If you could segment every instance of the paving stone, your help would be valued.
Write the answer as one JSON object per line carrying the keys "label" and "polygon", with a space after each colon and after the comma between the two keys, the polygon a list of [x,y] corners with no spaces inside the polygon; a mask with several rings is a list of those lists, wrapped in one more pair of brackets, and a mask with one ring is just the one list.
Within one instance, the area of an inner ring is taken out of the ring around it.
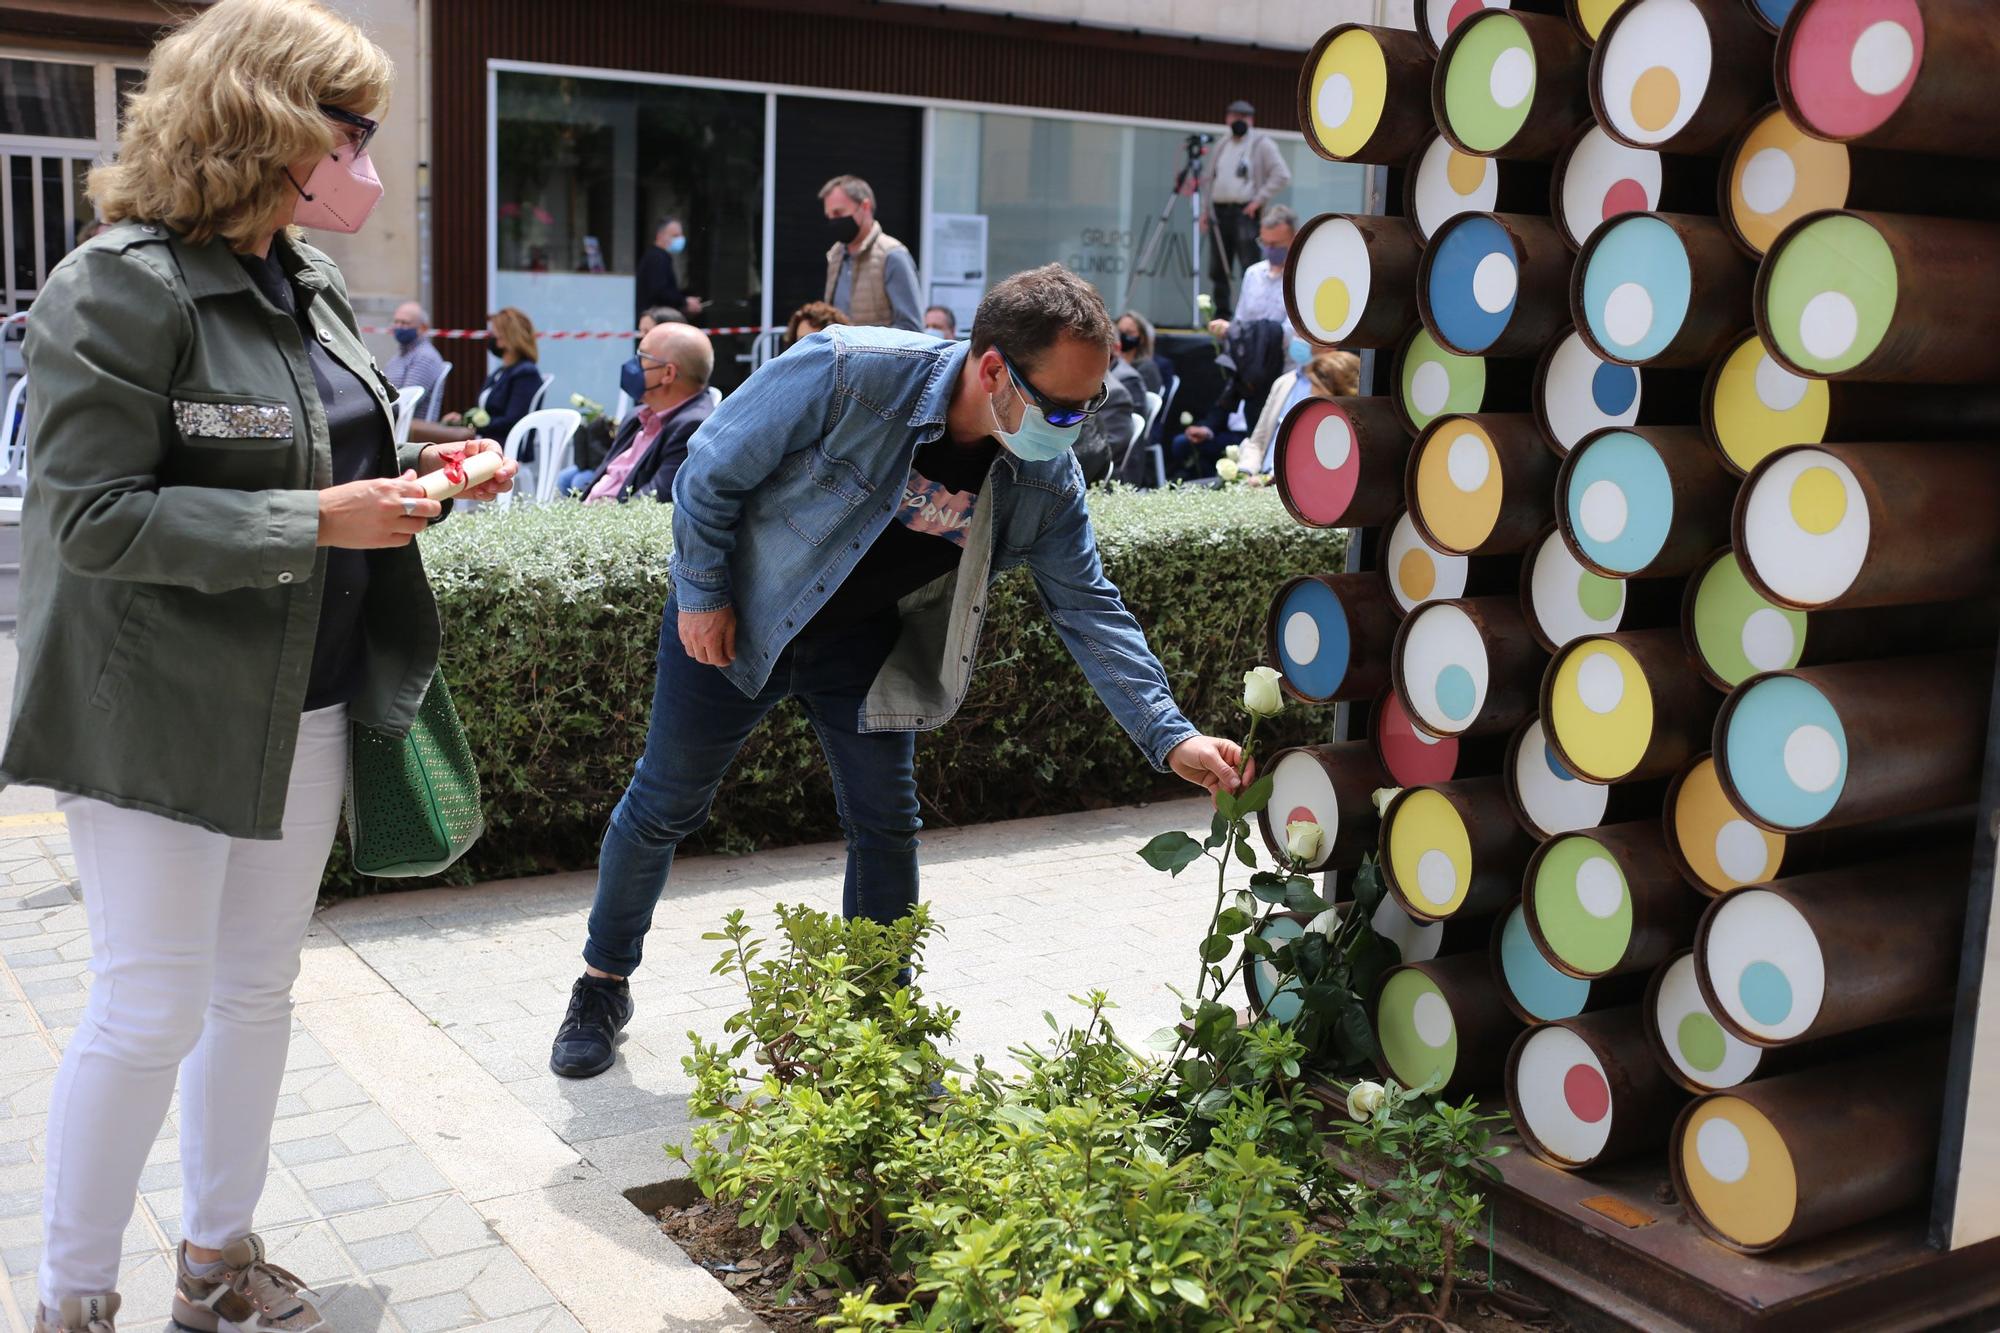
{"label": "paving stone", "polygon": [[390,1309],[410,1333],[435,1333],[472,1327],[481,1321],[479,1313],[469,1298],[461,1292],[452,1292],[415,1301],[395,1303]]}

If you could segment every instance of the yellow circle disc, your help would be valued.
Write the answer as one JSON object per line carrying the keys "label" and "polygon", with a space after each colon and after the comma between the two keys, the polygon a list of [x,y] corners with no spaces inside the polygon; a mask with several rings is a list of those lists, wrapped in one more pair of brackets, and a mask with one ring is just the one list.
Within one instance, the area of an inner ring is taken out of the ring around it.
{"label": "yellow circle disc", "polygon": [[1679,109],[1681,96],[1680,83],[1674,72],[1664,66],[1655,66],[1643,72],[1633,84],[1631,108],[1633,119],[1648,132],[1657,132],[1670,123]]}
{"label": "yellow circle disc", "polygon": [[1453,554],[1470,554],[1490,537],[1499,517],[1504,487],[1498,454],[1486,430],[1467,418],[1447,418],[1435,423],[1423,441],[1411,503],[1438,545]]}
{"label": "yellow circle disc", "polygon": [[1650,688],[1638,664],[1626,647],[1602,638],[1584,638],[1571,643],[1556,660],[1550,724],[1556,742],[1578,775],[1594,782],[1611,782],[1624,778],[1640,763],[1650,743],[1654,716]]}
{"label": "yellow circle disc", "polygon": [[1787,843],[1784,835],[1770,833],[1751,824],[1729,801],[1720,782],[1712,756],[1702,758],[1678,787],[1671,816],[1673,836],[1681,855],[1705,887],[1718,894],[1770,880],[1779,870]]}
{"label": "yellow circle disc", "polygon": [[1448,918],[1462,905],[1468,892],[1472,866],[1469,836],[1462,820],[1447,798],[1433,789],[1415,789],[1397,803],[1386,831],[1391,873],[1403,901],[1415,912],[1432,919]]}
{"label": "yellow circle disc", "polygon": [[1622,7],[1626,0],[1577,0],[1577,13],[1587,37],[1593,42],[1597,39],[1612,16]]}
{"label": "yellow circle disc", "polygon": [[1337,277],[1328,277],[1322,281],[1314,295],[1314,316],[1321,327],[1328,330],[1340,330],[1346,325],[1351,306],[1351,295],[1346,283]]}
{"label": "yellow circle disc", "polygon": [[1791,444],[1816,444],[1825,441],[1830,413],[1830,392],[1825,381],[1795,376],[1771,359],[1761,339],[1753,335],[1739,344],[1729,355],[1717,377],[1710,409],[1716,440],[1728,461],[1747,475],[1766,455]]}
{"label": "yellow circle disc", "polygon": [[1429,552],[1418,547],[1405,552],[1398,566],[1398,585],[1406,597],[1416,602],[1428,600],[1436,584],[1437,574],[1436,564]]}
{"label": "yellow circle disc", "polygon": [[1337,35],[1323,50],[1311,76],[1310,124],[1321,146],[1338,159],[1360,152],[1378,128],[1386,101],[1386,61],[1379,41],[1363,27],[1351,27]]}
{"label": "yellow circle disc", "polygon": [[1826,467],[1812,467],[1801,472],[1794,482],[1789,497],[1792,516],[1801,529],[1814,535],[1824,535],[1834,530],[1845,516],[1847,508],[1846,490],[1838,476]]}
{"label": "yellow circle disc", "polygon": [[1798,1187],[1795,1165],[1779,1131],[1763,1113],[1737,1097],[1718,1095],[1701,1102],[1687,1120],[1684,1131],[1675,1146],[1693,1206],[1716,1232],[1741,1245],[1755,1247],[1774,1243],[1791,1225],[1797,1211]]}

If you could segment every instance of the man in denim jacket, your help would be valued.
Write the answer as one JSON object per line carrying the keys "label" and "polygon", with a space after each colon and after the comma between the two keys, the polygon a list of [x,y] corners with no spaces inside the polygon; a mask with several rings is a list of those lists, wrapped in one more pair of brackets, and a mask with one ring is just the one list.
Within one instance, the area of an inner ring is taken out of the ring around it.
{"label": "man in denim jacket", "polygon": [[628,985],[679,843],[703,824],[723,775],[754,727],[785,697],[798,697],[823,742],[848,846],[843,911],[888,923],[908,913],[918,899],[914,734],[946,723],[967,692],[991,579],[1014,564],[1029,567],[1051,621],[1097,693],[1152,763],[1210,791],[1238,789],[1236,743],[1199,735],[1175,704],[1162,667],[1100,565],[1072,445],[1083,421],[1105,402],[1105,367],[1117,334],[1096,291],[1059,264],[1012,276],[981,301],[968,345],[883,328],[831,327],[765,364],[700,428],[674,486],[674,593],[665,608],[647,750],[606,829],[582,975],[552,1049],[551,1069],[567,1077],[592,1077],[613,1065],[615,1038],[633,1013]]}

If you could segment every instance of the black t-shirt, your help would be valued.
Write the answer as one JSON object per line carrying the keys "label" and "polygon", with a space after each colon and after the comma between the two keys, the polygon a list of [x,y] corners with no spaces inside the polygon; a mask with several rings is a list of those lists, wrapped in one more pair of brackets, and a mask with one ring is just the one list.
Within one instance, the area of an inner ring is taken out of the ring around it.
{"label": "black t-shirt", "polygon": [[803,632],[815,634],[841,630],[893,613],[902,598],[957,568],[980,494],[999,447],[990,437],[970,446],[959,445],[944,436],[917,449],[898,509],[887,526]]}
{"label": "black t-shirt", "polygon": [[[300,316],[300,304],[274,243],[269,257],[237,256],[257,286],[273,304],[296,317],[329,427],[333,485],[385,475],[381,461],[391,445],[386,423],[368,386],[330,354],[316,336],[309,319]],[[362,613],[369,581],[369,552],[330,546],[313,657],[304,707],[308,711],[352,702],[364,674],[366,642]]]}

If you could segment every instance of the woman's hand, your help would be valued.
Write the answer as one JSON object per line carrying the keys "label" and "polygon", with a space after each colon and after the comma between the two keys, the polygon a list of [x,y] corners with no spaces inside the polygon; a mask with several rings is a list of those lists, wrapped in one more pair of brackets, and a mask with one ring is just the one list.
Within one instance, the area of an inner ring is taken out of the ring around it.
{"label": "woman's hand", "polygon": [[462,413],[454,411],[445,414],[440,420],[439,424],[449,426],[459,426],[463,424],[463,417]]}
{"label": "woman's hand", "polygon": [[[420,452],[420,470],[424,475],[445,467],[447,452],[462,450],[462,456],[468,458],[475,454],[504,452],[502,445],[491,439],[477,438],[461,443],[427,446]],[[475,501],[490,501],[513,489],[513,481],[519,470],[519,463],[511,460],[502,463],[499,472],[490,480],[461,492],[459,498]]]}
{"label": "woman's hand", "polygon": [[319,545],[355,549],[373,549],[405,546],[441,512],[441,505],[426,496],[415,472],[405,472],[401,477],[368,479],[319,490]]}

